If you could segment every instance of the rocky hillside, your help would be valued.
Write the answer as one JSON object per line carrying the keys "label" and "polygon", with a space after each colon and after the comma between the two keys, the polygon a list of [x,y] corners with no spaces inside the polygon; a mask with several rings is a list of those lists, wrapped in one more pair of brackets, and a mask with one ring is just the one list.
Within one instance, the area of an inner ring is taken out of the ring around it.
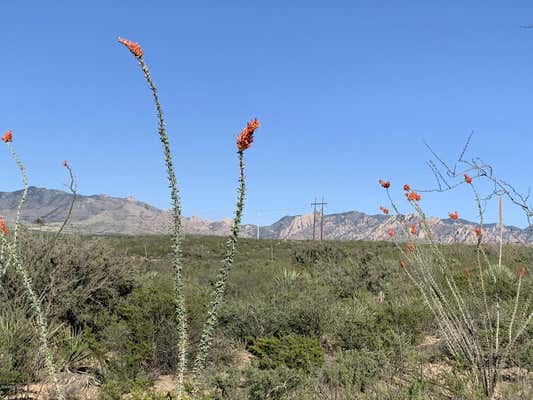
{"label": "rocky hillside", "polygon": [[[70,221],[66,230],[73,232],[96,234],[126,234],[131,235],[168,233],[171,225],[171,219],[168,211],[159,209],[132,197],[121,198],[103,195],[77,196]],[[73,195],[64,191],[30,187],[22,214],[22,219],[25,225],[33,229],[48,230],[52,231],[57,229],[65,219]],[[213,222],[197,217],[185,217],[182,221],[185,233],[213,235],[225,235],[229,232],[231,220],[227,219]],[[9,223],[14,220],[18,203],[22,194],[22,190],[13,192],[0,192],[0,213]],[[245,226],[243,230],[245,234],[251,229]]]}
{"label": "rocky hillside", "polygon": [[[343,213],[324,215],[324,238],[336,240],[389,240],[388,233],[389,229],[394,229],[397,235],[402,235],[402,226],[406,224],[417,224],[417,220],[414,215],[397,216],[371,215],[355,211]],[[455,220],[431,217],[427,220],[431,230],[438,241],[445,243],[459,242],[464,243],[475,243],[477,239],[474,232],[475,223],[461,219]],[[286,217],[270,226],[261,228],[261,237],[266,238],[295,239],[312,239],[313,227],[313,218],[312,214]],[[533,243],[533,232],[532,228],[522,229],[511,226],[505,226],[503,233],[504,243]],[[494,224],[484,225],[484,240],[496,243],[499,237],[499,227]],[[319,236],[319,220],[317,217],[316,228],[316,235]],[[424,231],[418,232],[419,238],[424,238]]]}
{"label": "rocky hillside", "polygon": [[[170,215],[167,210],[162,210],[131,197],[120,198],[103,195],[77,197],[68,231],[95,234],[128,234],[132,235],[168,233],[171,225]],[[402,216],[369,215],[355,211],[324,216],[324,238],[331,240],[388,240],[387,232],[391,227],[400,233],[402,223],[417,222],[412,215]],[[58,190],[30,187],[22,215],[24,223],[32,229],[56,230],[64,219],[72,198],[71,194]],[[260,238],[305,240],[312,238],[313,224],[313,214],[287,216],[272,224],[260,228]],[[473,243],[476,239],[473,231],[475,224],[465,220],[457,220],[430,218],[429,222],[436,237],[439,241],[447,243],[456,242]],[[184,233],[212,235],[228,235],[231,223],[231,218],[220,221],[209,221],[195,216],[183,218]],[[0,213],[8,222],[13,221],[22,191],[0,192]],[[504,241],[512,243],[533,243],[533,230],[507,226],[504,230]],[[498,237],[498,227],[494,225],[486,225],[484,229],[486,241],[496,241]],[[242,236],[255,237],[257,233],[255,225],[243,225]],[[316,232],[318,238],[319,232],[319,219],[317,217]]]}

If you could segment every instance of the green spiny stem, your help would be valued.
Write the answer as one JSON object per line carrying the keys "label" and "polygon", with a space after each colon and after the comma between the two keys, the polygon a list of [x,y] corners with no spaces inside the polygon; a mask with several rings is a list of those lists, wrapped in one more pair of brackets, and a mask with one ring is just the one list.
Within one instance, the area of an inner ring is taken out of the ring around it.
{"label": "green spiny stem", "polygon": [[205,365],[205,363],[212,341],[213,334],[218,322],[218,312],[224,300],[224,294],[228,276],[233,264],[234,260],[243,211],[245,195],[245,185],[244,162],[243,151],[238,151],[240,173],[238,195],[237,203],[230,236],[227,241],[226,246],[226,252],[222,267],[219,271],[213,294],[213,298],[209,307],[207,319],[204,325],[197,355],[196,356],[193,369],[193,383],[196,384],[199,376]]}
{"label": "green spiny stem", "polygon": [[7,143],[11,156],[16,163],[22,175],[23,185],[24,189],[21,197],[18,204],[17,209],[15,222],[15,226],[13,236],[13,241],[16,245],[18,241],[18,233],[20,226],[20,220],[22,209],[26,199],[28,191],[28,180],[24,165],[14,150],[13,145],[9,142]]}
{"label": "green spiny stem", "polygon": [[65,218],[62,223],[60,227],[49,241],[44,247],[41,252],[36,255],[30,262],[30,265],[32,265],[38,260],[45,258],[53,249],[58,239],[71,218],[73,209],[77,198],[77,187],[76,178],[70,165],[65,163],[65,167],[67,170],[70,178],[69,189],[73,196],[71,201]]}
{"label": "green spiny stem", "polygon": [[167,171],[167,175],[171,191],[173,230],[172,241],[173,245],[175,278],[176,316],[178,328],[178,343],[179,359],[177,375],[178,375],[177,392],[178,400],[182,399],[184,388],[184,377],[187,365],[187,318],[185,304],[185,299],[184,286],[182,274],[182,243],[181,220],[181,207],[177,182],[173,165],[171,152],[162,109],[158,94],[157,88],[153,81],[149,70],[142,58],[138,58],[139,63],[152,94],[156,109],[158,121],[158,131],[163,150]]}
{"label": "green spiny stem", "polygon": [[50,347],[48,337],[48,328],[42,310],[41,304],[34,290],[31,278],[19,255],[18,231],[20,222],[20,214],[28,192],[28,180],[23,163],[19,158],[10,143],[7,143],[12,157],[15,161],[21,173],[24,187],[24,191],[18,206],[14,233],[11,245],[9,248],[11,261],[14,265],[16,270],[20,275],[22,279],[23,285],[30,300],[33,311],[37,322],[41,351],[45,360],[45,363],[53,383],[57,400],[63,400],[64,396],[59,384],[56,367]]}

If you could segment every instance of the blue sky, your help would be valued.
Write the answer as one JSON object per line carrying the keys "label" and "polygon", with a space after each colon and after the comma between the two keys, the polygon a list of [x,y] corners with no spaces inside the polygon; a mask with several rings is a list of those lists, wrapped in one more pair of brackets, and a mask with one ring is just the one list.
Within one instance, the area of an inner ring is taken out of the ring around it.
{"label": "blue sky", "polygon": [[[530,161],[533,142],[533,31],[519,28],[533,22],[532,2],[471,1],[467,2],[423,1],[210,1],[180,1],[0,2],[1,93],[0,98],[0,130],[13,129],[17,149],[28,167],[31,185],[61,189],[66,179],[60,161],[68,159],[77,173],[81,194],[131,195],[160,207],[169,207],[167,185],[150,94],[133,57],[115,41],[119,35],[141,43],[160,92],[167,120],[185,214],[215,219],[231,216],[235,200],[237,169],[234,138],[250,118],[258,117],[263,125],[247,155],[248,193],[245,222],[267,224],[286,214],[310,212],[313,198],[324,196],[328,202],[327,213],[354,210],[375,213],[386,200],[376,181],[380,178],[391,179],[401,201],[401,186],[405,181],[422,188],[433,186],[432,175],[424,162],[430,157],[422,142],[426,139],[445,158],[453,161],[470,131],[476,131],[470,154],[489,161],[500,175],[525,192],[530,185],[533,167]],[[466,189],[454,193],[425,195],[422,203],[430,215],[446,216],[448,211],[458,210],[463,217],[475,219],[475,208]],[[2,192],[20,188],[18,174],[4,149],[0,174]],[[516,210],[507,211],[507,223],[523,225],[524,221]]]}

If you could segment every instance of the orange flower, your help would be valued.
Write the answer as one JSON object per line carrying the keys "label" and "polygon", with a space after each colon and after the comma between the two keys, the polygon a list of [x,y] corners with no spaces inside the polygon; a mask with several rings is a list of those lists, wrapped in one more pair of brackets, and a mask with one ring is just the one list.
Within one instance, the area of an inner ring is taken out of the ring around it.
{"label": "orange flower", "polygon": [[403,188],[405,191],[410,191],[411,189],[409,184],[405,184],[404,183]]}
{"label": "orange flower", "polygon": [[410,243],[408,244],[407,244],[406,248],[408,252],[410,252],[414,251],[415,247],[415,245],[411,243]]}
{"label": "orange flower", "polygon": [[395,233],[393,229],[392,228],[388,230],[388,233],[389,237],[392,237],[390,238],[394,237]]}
{"label": "orange flower", "polygon": [[416,192],[416,191],[406,192],[406,196],[409,201],[420,201],[421,199],[421,195]]}
{"label": "orange flower", "polygon": [[481,237],[482,235],[482,231],[481,227],[476,227],[474,230],[475,233],[477,237]]}
{"label": "orange flower", "polygon": [[390,181],[385,181],[381,179],[380,178],[379,183],[383,188],[390,188]]}
{"label": "orange flower", "polygon": [[525,276],[526,271],[525,266],[522,265],[519,271],[519,275],[521,279],[522,278]]}
{"label": "orange flower", "polygon": [[402,259],[401,261],[400,259],[399,264],[402,269],[405,269],[406,265],[404,261]]}
{"label": "orange flower", "polygon": [[471,277],[471,273],[468,268],[465,268],[464,271],[466,276],[469,281]]}
{"label": "orange flower", "polygon": [[237,138],[237,147],[240,152],[244,151],[250,147],[253,141],[253,135],[256,129],[260,127],[260,121],[256,118],[247,123],[247,127],[243,129],[240,133]]}
{"label": "orange flower", "polygon": [[1,219],[0,217],[0,231],[5,235],[6,235],[10,232],[9,231],[6,225],[5,226],[5,222],[2,217]]}
{"label": "orange flower", "polygon": [[389,214],[389,209],[386,208],[382,206],[380,206],[380,210],[385,214]]}
{"label": "orange flower", "polygon": [[128,48],[133,55],[139,59],[143,58],[143,52],[141,47],[138,43],[119,37],[118,42],[122,44]]}
{"label": "orange flower", "polygon": [[452,212],[448,214],[451,219],[456,220],[460,217],[459,216],[457,212],[457,211],[453,212]]}
{"label": "orange flower", "polygon": [[11,142],[12,142],[13,134],[11,130],[7,130],[1,138],[2,141],[6,143]]}
{"label": "orange flower", "polygon": [[410,233],[414,235],[415,234],[417,233],[417,229],[415,225],[414,224],[410,226]]}
{"label": "orange flower", "polygon": [[471,184],[473,179],[467,174],[465,172],[464,177],[464,179],[466,183]]}

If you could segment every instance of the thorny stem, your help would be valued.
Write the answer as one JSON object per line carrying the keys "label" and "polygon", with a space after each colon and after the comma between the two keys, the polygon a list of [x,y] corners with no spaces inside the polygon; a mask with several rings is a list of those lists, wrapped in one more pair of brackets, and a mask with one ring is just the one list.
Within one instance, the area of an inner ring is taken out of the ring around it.
{"label": "thorny stem", "polygon": [[21,211],[27,195],[28,189],[28,179],[26,174],[24,165],[12,147],[11,143],[8,143],[9,150],[21,173],[24,187],[23,193],[18,205],[14,232],[12,241],[12,245],[10,249],[10,256],[17,272],[20,274],[23,284],[31,303],[32,308],[34,312],[38,327],[39,338],[41,345],[41,351],[45,360],[45,363],[53,383],[55,392],[58,400],[64,400],[63,393],[59,385],[57,370],[50,347],[48,337],[48,327],[43,315],[41,304],[34,290],[31,278],[19,255],[19,246],[17,234],[19,229]]}
{"label": "thorny stem", "polygon": [[60,227],[55,233],[46,246],[43,248],[42,252],[32,259],[31,265],[37,260],[45,258],[53,249],[59,237],[68,223],[71,217],[74,205],[77,199],[77,187],[76,178],[70,165],[65,163],[65,169],[66,167],[69,174],[70,181],[69,185],[69,189],[73,196],[68,209],[67,214]]}
{"label": "thorny stem", "polygon": [[523,276],[519,275],[518,285],[515,300],[515,302],[511,319],[509,326],[509,330],[508,334],[509,340],[509,345],[512,341],[512,330],[517,311],[518,307],[521,285],[522,281],[522,277]]}
{"label": "thorny stem", "polygon": [[142,71],[151,91],[155,105],[158,121],[158,131],[163,150],[167,171],[167,175],[171,191],[173,228],[172,245],[174,256],[173,260],[175,275],[176,316],[178,328],[178,346],[179,358],[177,376],[178,374],[177,392],[178,400],[182,399],[184,388],[184,377],[187,365],[187,317],[186,312],[184,286],[182,272],[183,266],[181,220],[181,207],[176,176],[175,175],[169,141],[164,120],[162,107],[160,102],[157,89],[151,77],[150,71],[142,58],[137,58]]}
{"label": "thorny stem", "polygon": [[15,226],[13,236],[13,241],[16,245],[18,242],[18,234],[20,227],[20,220],[21,216],[22,208],[27,196],[28,190],[28,179],[26,173],[25,168],[22,162],[19,158],[10,142],[7,143],[12,159],[16,162],[16,163],[20,171],[21,171],[24,189],[21,197],[18,204],[17,209],[15,221]]}
{"label": "thorny stem", "polygon": [[240,228],[244,204],[245,194],[245,185],[244,160],[243,151],[238,151],[240,175],[239,182],[238,197],[230,236],[227,241],[226,246],[226,254],[216,282],[212,300],[209,307],[207,319],[205,323],[200,341],[198,352],[196,356],[193,371],[193,383],[196,384],[201,371],[205,366],[205,362],[212,340],[213,333],[218,321],[218,311],[223,302],[227,278],[233,264]]}

